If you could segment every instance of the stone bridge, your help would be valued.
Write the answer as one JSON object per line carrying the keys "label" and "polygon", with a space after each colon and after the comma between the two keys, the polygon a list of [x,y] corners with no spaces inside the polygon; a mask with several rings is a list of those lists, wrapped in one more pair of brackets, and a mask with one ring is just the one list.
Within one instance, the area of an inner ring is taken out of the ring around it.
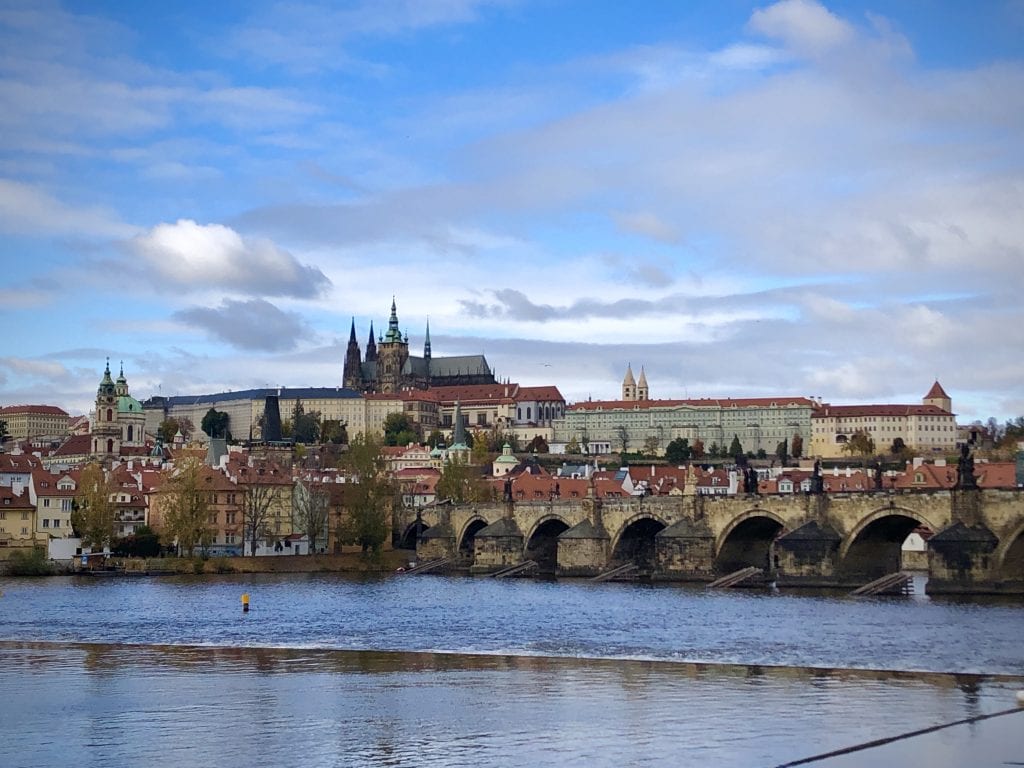
{"label": "stone bridge", "polygon": [[416,548],[421,561],[442,557],[475,573],[486,573],[527,560],[536,560],[543,575],[592,576],[625,563],[636,563],[642,576],[660,580],[706,581],[751,565],[761,568],[780,585],[839,586],[859,584],[902,568],[902,544],[910,532],[922,525],[936,533],[928,543],[929,592],[1024,592],[1024,492],[1017,490],[957,490],[928,492],[907,491],[816,495],[779,495],[618,497],[434,506],[395,513],[395,537],[403,547]]}

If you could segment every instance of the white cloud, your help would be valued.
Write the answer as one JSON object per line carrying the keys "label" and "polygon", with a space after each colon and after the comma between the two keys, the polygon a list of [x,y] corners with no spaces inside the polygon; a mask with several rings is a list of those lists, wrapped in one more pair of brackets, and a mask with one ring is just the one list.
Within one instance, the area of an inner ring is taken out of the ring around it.
{"label": "white cloud", "polygon": [[137,229],[119,220],[115,212],[99,206],[75,206],[61,201],[48,192],[36,186],[9,179],[0,179],[0,231],[10,234],[51,235],[66,236],[70,235],[110,238],[131,236]]}
{"label": "white cloud", "polygon": [[228,299],[218,308],[195,307],[173,313],[175,319],[188,325],[202,329],[211,336],[242,350],[257,351],[279,351],[293,349],[300,340],[312,334],[299,314],[283,311],[268,301],[261,299],[238,301]]}
{"label": "white cloud", "polygon": [[129,241],[129,248],[141,261],[158,284],[165,282],[173,286],[196,290],[218,288],[268,296],[315,297],[329,286],[329,281],[318,268],[301,264],[290,254],[265,238],[245,238],[231,228],[217,224],[203,225],[191,220],[184,219],[172,224],[160,224]]}
{"label": "white cloud", "polygon": [[794,52],[815,55],[851,42],[855,34],[851,25],[814,0],[781,0],[773,5],[754,11],[748,24],[750,29],[767,37],[780,40]]}

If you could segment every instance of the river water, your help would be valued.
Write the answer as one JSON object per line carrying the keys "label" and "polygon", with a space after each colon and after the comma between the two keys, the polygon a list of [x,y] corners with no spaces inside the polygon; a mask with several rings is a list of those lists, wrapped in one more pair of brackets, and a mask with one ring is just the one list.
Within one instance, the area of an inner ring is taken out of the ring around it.
{"label": "river water", "polygon": [[[646,765],[773,766],[888,736],[1012,708],[1016,691],[1024,688],[1024,606],[1020,602],[915,598],[853,599],[838,595],[706,590],[679,586],[433,577],[358,578],[318,575],[0,580],[0,642],[0,766],[70,765],[368,765],[395,766]],[[1015,713],[827,761],[824,765],[1001,765],[1024,760],[1024,716]],[[251,595],[251,612],[241,612],[241,594]]]}

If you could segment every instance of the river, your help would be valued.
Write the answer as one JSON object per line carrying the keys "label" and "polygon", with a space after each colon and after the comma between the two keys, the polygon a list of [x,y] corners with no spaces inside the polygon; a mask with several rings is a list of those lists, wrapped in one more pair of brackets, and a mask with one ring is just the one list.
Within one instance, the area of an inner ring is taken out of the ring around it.
{"label": "river", "polygon": [[[1012,708],[1016,691],[1024,688],[1024,605],[1008,600],[909,598],[852,599],[841,595],[744,591],[715,592],[675,585],[602,584],[435,576],[354,578],[333,574],[199,577],[0,579],[0,690],[12,692],[0,701],[0,766],[81,764],[234,766],[271,765],[700,765],[774,766],[879,738]],[[997,765],[1024,759],[1023,717],[1015,713],[827,761],[826,765]],[[251,611],[242,613],[241,594],[250,594]]]}

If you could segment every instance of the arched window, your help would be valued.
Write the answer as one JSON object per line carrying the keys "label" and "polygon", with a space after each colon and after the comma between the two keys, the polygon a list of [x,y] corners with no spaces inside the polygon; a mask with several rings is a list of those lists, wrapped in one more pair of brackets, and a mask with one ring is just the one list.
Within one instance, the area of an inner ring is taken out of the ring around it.
{"label": "arched window", "polygon": [[528,421],[531,419],[532,408],[528,406],[527,408],[526,417]]}
{"label": "arched window", "polygon": [[127,432],[127,442],[132,442],[133,440],[133,425],[128,425]]}
{"label": "arched window", "polygon": [[112,409],[108,408],[106,412],[106,420],[109,422],[113,421],[112,414]]}
{"label": "arched window", "polygon": [[517,407],[517,420],[522,420],[522,411],[521,407]]}
{"label": "arched window", "polygon": [[112,439],[108,439],[107,442],[106,452],[109,453],[113,453],[113,446],[114,442]]}

